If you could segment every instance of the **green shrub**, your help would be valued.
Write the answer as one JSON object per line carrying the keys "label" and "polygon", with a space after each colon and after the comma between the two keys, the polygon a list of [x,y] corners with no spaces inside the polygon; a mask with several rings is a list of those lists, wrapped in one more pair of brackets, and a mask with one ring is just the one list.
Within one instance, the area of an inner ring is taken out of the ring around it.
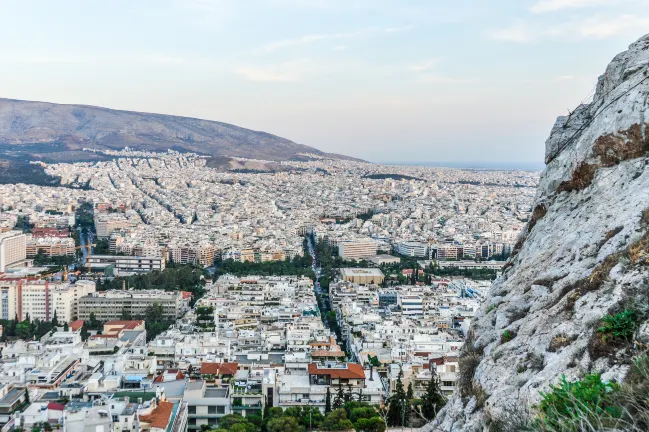
{"label": "green shrub", "polygon": [[582,379],[569,383],[563,375],[558,386],[550,386],[550,392],[540,394],[544,397],[538,406],[540,416],[535,423],[538,430],[553,431],[582,431],[585,424],[601,424],[603,419],[613,420],[621,417],[622,409],[616,401],[615,394],[621,387],[613,382],[603,383],[599,374],[588,374]]}
{"label": "green shrub", "polygon": [[604,316],[601,320],[601,326],[596,330],[602,335],[602,339],[604,342],[613,341],[630,341],[638,327],[638,316],[634,310],[628,309],[616,314],[611,314]]}
{"label": "green shrub", "polygon": [[497,303],[493,303],[495,304],[490,305],[486,310],[485,314],[489,314],[492,311],[498,308],[499,304]]}
{"label": "green shrub", "polygon": [[502,335],[501,338],[501,343],[505,343],[510,341],[515,337],[515,333],[509,330],[505,330]]}

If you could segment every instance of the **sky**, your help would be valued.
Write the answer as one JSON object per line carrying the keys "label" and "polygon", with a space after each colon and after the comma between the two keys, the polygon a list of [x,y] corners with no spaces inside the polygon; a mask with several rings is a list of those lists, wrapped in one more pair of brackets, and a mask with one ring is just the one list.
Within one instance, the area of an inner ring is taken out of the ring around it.
{"label": "sky", "polygon": [[122,109],[198,117],[268,132],[326,151],[340,153],[376,162],[442,162],[543,165],[544,143],[555,119],[587,98],[611,58],[649,30],[649,0],[160,0],[0,0],[0,97],[66,103],[80,103]]}

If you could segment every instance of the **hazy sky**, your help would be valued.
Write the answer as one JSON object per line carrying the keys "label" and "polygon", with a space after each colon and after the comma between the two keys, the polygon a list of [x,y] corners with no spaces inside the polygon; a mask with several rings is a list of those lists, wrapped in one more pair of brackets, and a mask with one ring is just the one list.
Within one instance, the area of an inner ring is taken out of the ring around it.
{"label": "hazy sky", "polygon": [[649,0],[126,0],[0,0],[0,97],[98,105],[114,108],[184,115],[222,121],[275,134],[324,150],[381,162],[446,161],[542,161],[544,142],[557,115],[564,114],[588,95],[611,58],[649,30]]}

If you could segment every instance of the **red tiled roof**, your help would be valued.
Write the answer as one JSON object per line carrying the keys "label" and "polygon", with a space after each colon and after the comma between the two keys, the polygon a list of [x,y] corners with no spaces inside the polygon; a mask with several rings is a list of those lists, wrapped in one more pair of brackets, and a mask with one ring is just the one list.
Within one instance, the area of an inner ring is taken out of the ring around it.
{"label": "red tiled roof", "polygon": [[319,368],[317,364],[313,363],[309,363],[308,370],[310,375],[328,375],[334,379],[340,378],[345,379],[365,379],[365,374],[363,369],[361,365],[356,363],[347,363],[347,368]]}
{"label": "red tiled roof", "polygon": [[237,372],[238,368],[238,362],[226,363],[209,363],[205,362],[201,364],[200,373],[206,375],[233,375]]}
{"label": "red tiled roof", "polygon": [[49,410],[63,411],[65,407],[65,405],[63,404],[53,402],[49,402],[51,403],[48,403],[47,408]]}
{"label": "red tiled roof", "polygon": [[165,377],[168,377],[175,374],[175,376],[173,380],[181,380],[185,379],[185,378],[184,374],[176,369],[177,370],[167,370],[166,372],[159,375],[154,378],[154,382],[156,383],[160,383],[165,382]]}
{"label": "red tiled roof", "polygon": [[148,423],[150,424],[152,428],[157,428],[166,429],[168,425],[172,412],[174,404],[170,402],[161,401],[153,411],[148,415],[140,415],[139,418],[141,422]]}
{"label": "red tiled roof", "polygon": [[124,329],[134,329],[139,326],[143,324],[144,321],[140,320],[115,320],[113,321],[108,321],[103,325],[114,326],[123,326]]}
{"label": "red tiled roof", "polygon": [[184,299],[191,298],[193,293],[185,291],[181,291],[182,298]]}
{"label": "red tiled roof", "polygon": [[83,320],[77,320],[69,323],[69,329],[72,331],[76,331],[80,329],[83,326],[84,322]]}

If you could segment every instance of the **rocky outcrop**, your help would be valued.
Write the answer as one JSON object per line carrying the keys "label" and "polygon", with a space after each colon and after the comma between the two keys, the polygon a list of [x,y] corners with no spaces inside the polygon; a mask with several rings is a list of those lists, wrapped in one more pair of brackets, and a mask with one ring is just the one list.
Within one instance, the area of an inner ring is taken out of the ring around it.
{"label": "rocky outcrop", "polygon": [[[587,373],[601,373],[605,380],[624,380],[634,348],[632,343],[603,346],[596,332],[602,316],[630,307],[649,310],[649,267],[647,263],[649,239],[649,39],[648,34],[630,46],[629,50],[616,56],[599,80],[593,102],[579,107],[568,117],[559,117],[546,144],[546,168],[541,177],[533,215],[503,273],[491,288],[489,297],[474,321],[463,357],[462,385],[434,423],[438,431],[480,431],[504,424],[511,425],[533,414],[533,407],[540,399],[539,392],[558,382],[563,373],[569,379],[578,378]],[[647,322],[641,324],[636,341],[645,342],[649,335]]]}

